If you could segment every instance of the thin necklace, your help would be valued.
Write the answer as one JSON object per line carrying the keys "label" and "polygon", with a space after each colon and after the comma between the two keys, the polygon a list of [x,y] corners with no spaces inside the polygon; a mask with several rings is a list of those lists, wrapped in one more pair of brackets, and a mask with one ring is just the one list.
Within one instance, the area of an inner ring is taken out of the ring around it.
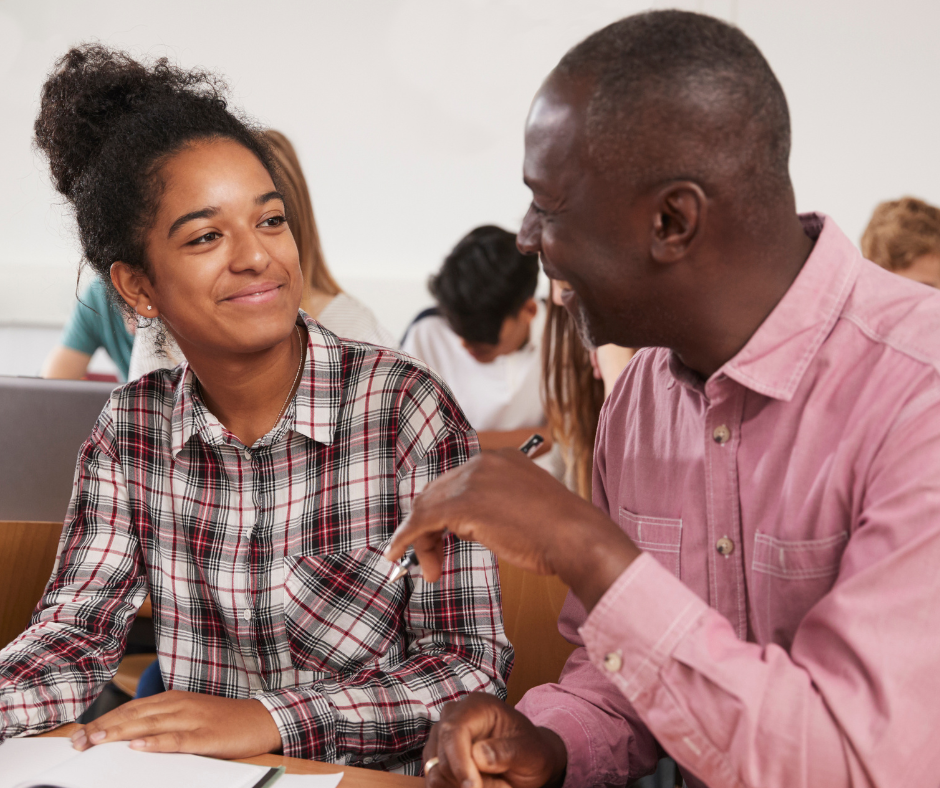
{"label": "thin necklace", "polygon": [[275,421],[275,425],[279,422],[290,400],[303,368],[304,356],[302,337],[298,326],[295,323],[295,329],[298,337],[300,350],[300,360],[298,368],[286,398],[279,412]]}

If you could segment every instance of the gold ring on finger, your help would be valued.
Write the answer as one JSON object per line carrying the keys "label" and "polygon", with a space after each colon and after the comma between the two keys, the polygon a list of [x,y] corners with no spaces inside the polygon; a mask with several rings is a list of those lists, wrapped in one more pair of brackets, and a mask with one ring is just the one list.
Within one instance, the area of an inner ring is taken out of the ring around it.
{"label": "gold ring on finger", "polygon": [[439,764],[440,760],[438,756],[433,756],[426,761],[424,765],[424,773],[426,777],[431,770]]}

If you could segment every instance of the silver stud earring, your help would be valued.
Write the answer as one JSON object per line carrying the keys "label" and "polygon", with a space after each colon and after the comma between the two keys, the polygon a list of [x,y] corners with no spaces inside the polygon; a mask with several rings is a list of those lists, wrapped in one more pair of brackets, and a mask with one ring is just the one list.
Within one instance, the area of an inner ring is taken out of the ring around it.
{"label": "silver stud earring", "polygon": [[148,311],[152,310],[152,306],[151,305],[147,305],[147,307],[146,307]]}

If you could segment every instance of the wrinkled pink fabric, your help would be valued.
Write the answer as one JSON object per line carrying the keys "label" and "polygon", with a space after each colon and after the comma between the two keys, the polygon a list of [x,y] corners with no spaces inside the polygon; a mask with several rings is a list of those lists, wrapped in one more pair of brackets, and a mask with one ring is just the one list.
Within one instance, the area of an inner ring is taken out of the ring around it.
{"label": "wrinkled pink fabric", "polygon": [[816,246],[789,291],[740,352],[703,384],[666,349],[646,349],[626,368],[602,415],[596,446],[594,499],[646,552],[621,575],[589,615],[570,597],[560,623],[563,634],[579,643],[558,683],[532,689],[519,706],[531,719],[558,732],[568,748],[567,786],[623,783],[653,769],[661,747],[680,763],[689,785],[812,787],[937,785],[940,774],[940,644],[940,294],[866,262],[830,218],[810,214],[801,218]]}

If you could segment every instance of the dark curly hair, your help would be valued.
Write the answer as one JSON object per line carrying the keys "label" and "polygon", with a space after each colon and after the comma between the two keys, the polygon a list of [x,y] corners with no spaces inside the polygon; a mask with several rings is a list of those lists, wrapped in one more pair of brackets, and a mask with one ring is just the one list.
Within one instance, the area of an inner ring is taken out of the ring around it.
{"label": "dark curly hair", "polygon": [[42,89],[40,111],[34,127],[36,145],[48,158],[54,185],[73,207],[85,260],[106,283],[115,301],[123,307],[110,282],[110,266],[118,260],[152,277],[145,252],[145,234],[154,221],[163,187],[159,172],[168,159],[194,141],[225,138],[238,142],[257,155],[278,186],[281,181],[275,160],[259,128],[227,107],[225,83],[217,76],[203,71],[181,69],[163,58],[147,66],[125,53],[92,43],[73,48],[58,60]]}

